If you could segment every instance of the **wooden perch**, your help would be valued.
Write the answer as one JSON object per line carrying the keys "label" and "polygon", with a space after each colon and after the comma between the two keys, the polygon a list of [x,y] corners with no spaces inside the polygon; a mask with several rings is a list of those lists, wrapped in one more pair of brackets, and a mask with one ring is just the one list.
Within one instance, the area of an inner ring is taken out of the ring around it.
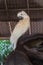
{"label": "wooden perch", "polygon": [[29,49],[25,44],[24,47],[27,52],[29,56],[34,56],[32,57],[38,58],[43,60],[43,52],[40,52],[35,49]]}

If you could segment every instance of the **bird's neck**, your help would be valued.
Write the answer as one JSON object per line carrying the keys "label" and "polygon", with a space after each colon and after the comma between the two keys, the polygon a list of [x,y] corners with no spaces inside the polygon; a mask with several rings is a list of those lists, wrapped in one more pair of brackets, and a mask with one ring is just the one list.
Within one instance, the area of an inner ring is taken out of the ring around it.
{"label": "bird's neck", "polygon": [[25,17],[21,20],[24,21],[30,21],[30,19],[27,15],[27,17]]}

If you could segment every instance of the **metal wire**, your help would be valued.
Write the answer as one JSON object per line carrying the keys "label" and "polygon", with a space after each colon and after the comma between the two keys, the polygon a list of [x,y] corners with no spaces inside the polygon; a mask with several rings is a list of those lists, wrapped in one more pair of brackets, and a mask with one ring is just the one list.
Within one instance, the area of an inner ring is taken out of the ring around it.
{"label": "metal wire", "polygon": [[11,23],[9,22],[8,22],[10,31],[11,35],[12,33]]}
{"label": "metal wire", "polygon": [[[29,0],[27,0],[27,5],[28,13],[29,15]],[[29,34],[30,36],[31,34],[31,25],[30,23]]]}
{"label": "metal wire", "polygon": [[[12,30],[10,22],[8,22],[9,27],[10,31],[10,35],[12,32]],[[5,1],[5,3],[7,14],[8,16],[8,9],[6,0]]]}

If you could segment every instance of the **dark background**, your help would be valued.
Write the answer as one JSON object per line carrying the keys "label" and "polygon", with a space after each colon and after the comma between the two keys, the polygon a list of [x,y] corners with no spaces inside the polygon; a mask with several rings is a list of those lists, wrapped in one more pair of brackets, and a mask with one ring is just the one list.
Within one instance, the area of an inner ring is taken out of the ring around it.
{"label": "dark background", "polygon": [[[43,33],[43,0],[0,0],[0,36],[5,36],[3,37],[8,36],[10,36],[9,23],[7,22],[10,22],[12,30],[13,30],[13,29],[18,21],[17,20],[17,16],[16,16],[18,12],[23,10],[27,12],[30,17],[31,23],[31,34],[42,33]],[[29,34],[29,30],[28,30],[26,34]]]}

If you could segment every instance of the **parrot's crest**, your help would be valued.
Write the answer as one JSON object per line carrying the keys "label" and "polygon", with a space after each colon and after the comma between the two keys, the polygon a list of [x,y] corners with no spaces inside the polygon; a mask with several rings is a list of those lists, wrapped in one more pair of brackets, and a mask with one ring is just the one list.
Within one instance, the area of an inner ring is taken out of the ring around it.
{"label": "parrot's crest", "polygon": [[24,11],[20,11],[22,12],[18,12],[17,17],[22,18],[23,18],[23,19],[28,17],[29,18],[28,14]]}

